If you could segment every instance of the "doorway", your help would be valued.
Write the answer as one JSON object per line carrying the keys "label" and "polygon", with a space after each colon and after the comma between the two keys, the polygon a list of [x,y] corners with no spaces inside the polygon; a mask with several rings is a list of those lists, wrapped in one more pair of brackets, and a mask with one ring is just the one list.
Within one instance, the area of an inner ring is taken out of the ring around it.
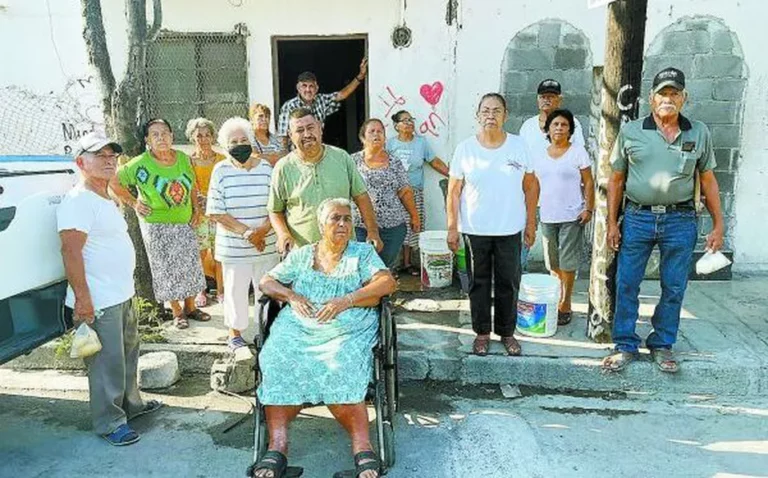
{"label": "doorway", "polygon": [[[347,36],[320,36],[272,37],[272,55],[276,62],[273,81],[275,92],[274,118],[276,122],[281,107],[284,102],[296,96],[296,80],[299,74],[305,71],[312,71],[318,79],[319,93],[330,93],[339,91],[357,76],[361,60],[367,53],[367,35],[351,35]],[[368,106],[367,81],[364,81],[342,104],[340,110],[326,118],[323,134],[323,143],[340,147],[351,153],[361,149],[361,144],[358,138],[358,129],[367,116]]]}

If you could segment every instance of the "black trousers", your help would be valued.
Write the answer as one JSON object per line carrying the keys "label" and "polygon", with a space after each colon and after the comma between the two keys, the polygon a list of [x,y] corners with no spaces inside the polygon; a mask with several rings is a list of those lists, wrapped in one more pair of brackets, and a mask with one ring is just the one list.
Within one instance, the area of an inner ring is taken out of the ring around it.
{"label": "black trousers", "polygon": [[[503,236],[485,236],[464,234],[465,247],[467,255],[467,270],[469,277],[469,297],[473,329],[476,334],[489,335],[492,331],[491,308],[493,304],[493,332],[502,337],[512,336],[516,327],[517,305],[521,273],[521,233],[513,235]],[[491,289],[493,283],[493,296]]]}

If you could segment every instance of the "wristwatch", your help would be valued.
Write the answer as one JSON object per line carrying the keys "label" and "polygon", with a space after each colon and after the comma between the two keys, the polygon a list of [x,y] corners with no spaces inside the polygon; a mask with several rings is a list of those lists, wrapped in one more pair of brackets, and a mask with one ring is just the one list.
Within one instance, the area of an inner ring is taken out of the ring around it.
{"label": "wristwatch", "polygon": [[243,239],[248,240],[251,235],[255,232],[253,229],[246,229],[248,230],[244,231],[242,235]]}

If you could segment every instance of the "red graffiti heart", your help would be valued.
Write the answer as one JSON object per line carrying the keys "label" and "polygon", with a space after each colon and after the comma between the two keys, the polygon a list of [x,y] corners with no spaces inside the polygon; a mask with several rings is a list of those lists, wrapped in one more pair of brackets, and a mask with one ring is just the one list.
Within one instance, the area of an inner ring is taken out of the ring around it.
{"label": "red graffiti heart", "polygon": [[428,84],[423,84],[420,88],[420,94],[430,105],[435,106],[440,101],[443,90],[443,85],[439,80],[430,85]]}

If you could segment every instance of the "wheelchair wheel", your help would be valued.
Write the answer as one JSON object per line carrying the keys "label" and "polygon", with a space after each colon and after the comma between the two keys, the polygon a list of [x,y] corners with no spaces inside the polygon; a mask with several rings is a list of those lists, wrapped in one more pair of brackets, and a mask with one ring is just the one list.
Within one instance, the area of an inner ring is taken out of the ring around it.
{"label": "wheelchair wheel", "polygon": [[387,459],[387,462],[383,464],[385,470],[393,467],[396,461],[395,440],[394,425],[390,422],[384,422],[384,441],[383,445]]}
{"label": "wheelchair wheel", "polygon": [[254,462],[258,462],[265,453],[266,453],[268,445],[268,430],[264,408],[260,403],[257,398],[255,403],[254,414]]}

